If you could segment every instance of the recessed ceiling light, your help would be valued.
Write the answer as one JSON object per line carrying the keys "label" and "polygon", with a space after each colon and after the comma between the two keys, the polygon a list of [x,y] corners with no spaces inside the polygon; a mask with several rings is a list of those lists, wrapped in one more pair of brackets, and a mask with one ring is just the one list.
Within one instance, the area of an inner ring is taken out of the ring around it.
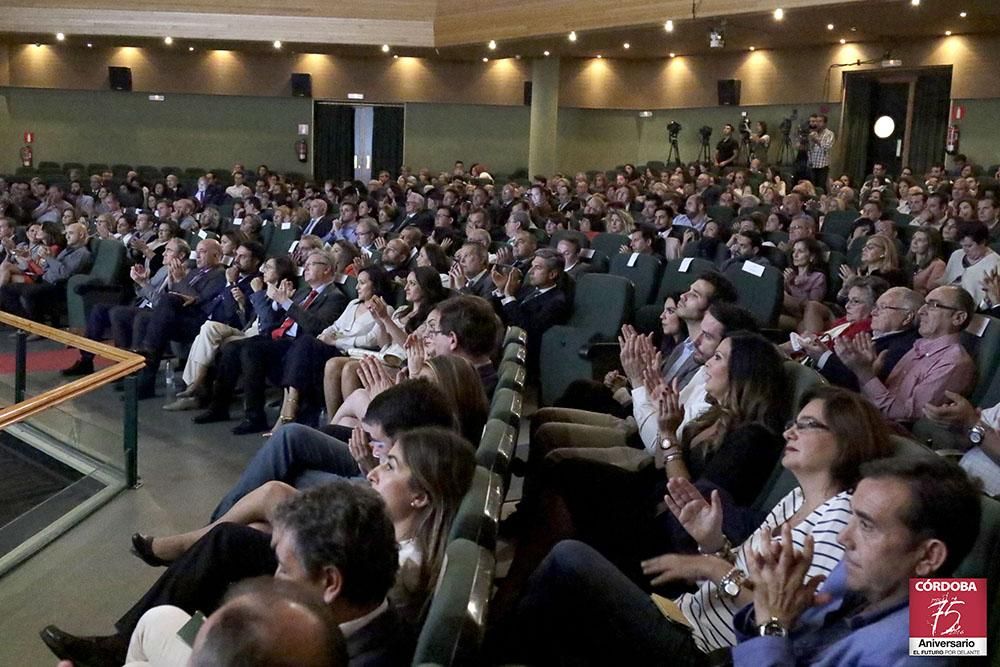
{"label": "recessed ceiling light", "polygon": [[167,35],[164,39],[164,43],[167,45],[172,45],[173,41],[172,37],[168,36]]}
{"label": "recessed ceiling light", "polygon": [[944,32],[945,36],[950,36],[952,35],[952,31],[948,30]]}
{"label": "recessed ceiling light", "polygon": [[399,57],[399,55],[398,54],[394,54],[393,57],[394,59],[398,59]]}
{"label": "recessed ceiling light", "polygon": [[93,44],[89,42],[86,44],[87,48],[93,48]]}
{"label": "recessed ceiling light", "polygon": [[755,46],[750,46],[748,50],[752,52],[756,50]]}
{"label": "recessed ceiling light", "polygon": [[550,51],[546,50],[543,53],[544,56],[546,57],[550,56]]}
{"label": "recessed ceiling light", "polygon": [[783,20],[784,16],[784,14],[783,9],[779,7],[774,10],[773,15],[775,20]]}
{"label": "recessed ceiling light", "polygon": [[515,58],[516,60],[520,60],[521,59],[521,55],[519,54],[515,54]]}
{"label": "recessed ceiling light", "polygon": [[192,46],[189,46],[188,49],[189,52],[192,52],[196,49]]}
{"label": "recessed ceiling light", "polygon": [[597,59],[601,59],[603,56],[601,54],[597,54],[596,57]]}
{"label": "recessed ceiling light", "polygon": [[623,48],[627,50],[628,49],[630,49],[630,44],[629,42],[625,42],[624,44],[623,42]]}
{"label": "recessed ceiling light", "polygon": [[839,41],[840,44],[846,44],[846,39],[842,38]]}
{"label": "recessed ceiling light", "polygon": [[573,42],[577,41],[577,35],[575,31],[571,31],[568,36],[569,41]]}
{"label": "recessed ceiling light", "polygon": [[56,34],[56,39],[59,41],[64,41],[66,37],[64,33],[60,32]]}
{"label": "recessed ceiling light", "polygon": [[390,46],[387,44],[383,44],[381,47],[381,51],[384,53],[388,53],[390,50]]}
{"label": "recessed ceiling light", "polygon": [[857,27],[855,26],[851,26],[850,29],[851,32],[857,32]]}
{"label": "recessed ceiling light", "polygon": [[497,44],[495,40],[490,40],[487,45],[490,50],[494,50],[497,48]]}
{"label": "recessed ceiling light", "polygon": [[919,6],[920,4],[920,0],[911,0],[911,5],[915,6]]}
{"label": "recessed ceiling light", "polygon": [[674,29],[674,24],[672,20],[667,20],[664,25],[664,29],[668,32],[672,32]]}
{"label": "recessed ceiling light", "polygon": [[489,58],[487,57],[483,57],[481,61],[485,63],[489,61]]}
{"label": "recessed ceiling light", "polygon": [[959,13],[960,18],[966,18],[967,16],[967,12],[965,11],[963,11]]}
{"label": "recessed ceiling light", "polygon": [[670,52],[669,55],[670,58],[675,58],[676,56],[677,55],[673,52]]}
{"label": "recessed ceiling light", "polygon": [[834,24],[831,23],[826,25],[828,30],[832,30],[835,28]]}
{"label": "recessed ceiling light", "polygon": [[275,40],[273,43],[273,48],[276,49],[281,49],[282,47],[282,42],[279,40]]}

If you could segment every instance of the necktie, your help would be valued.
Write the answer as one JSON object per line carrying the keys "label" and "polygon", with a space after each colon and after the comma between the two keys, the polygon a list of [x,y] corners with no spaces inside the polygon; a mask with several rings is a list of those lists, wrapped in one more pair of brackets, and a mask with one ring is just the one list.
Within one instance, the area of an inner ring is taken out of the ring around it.
{"label": "necktie", "polygon": [[[286,317],[286,318],[279,327],[271,332],[271,336],[273,340],[279,340],[288,332],[295,323],[295,321],[290,317]],[[311,290],[310,292],[302,303],[303,310],[308,309],[311,304],[319,294],[316,290]]]}

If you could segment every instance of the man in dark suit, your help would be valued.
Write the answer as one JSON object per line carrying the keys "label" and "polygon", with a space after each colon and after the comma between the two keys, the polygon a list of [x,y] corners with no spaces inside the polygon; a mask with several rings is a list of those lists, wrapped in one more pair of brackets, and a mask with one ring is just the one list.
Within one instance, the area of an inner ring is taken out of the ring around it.
{"label": "man in dark suit", "polygon": [[591,271],[593,267],[580,259],[582,246],[579,238],[575,236],[566,236],[559,240],[556,249],[564,261],[564,272],[575,281],[582,275]]}
{"label": "man in dark suit", "polygon": [[[884,355],[878,377],[885,380],[899,360],[911,349],[918,338],[918,312],[923,304],[923,298],[911,289],[898,287],[888,290],[879,297],[871,316],[872,336],[876,354]],[[836,354],[821,343],[807,344],[806,351],[814,360],[819,371],[829,382],[855,391],[859,390],[857,377]]]}
{"label": "man in dark suit", "polygon": [[400,568],[393,526],[384,508],[384,502],[373,489],[344,480],[336,480],[303,492],[279,507],[272,520],[274,535],[233,523],[219,524],[171,564],[140,601],[116,623],[116,634],[104,637],[76,637],[50,625],[41,632],[42,639],[58,657],[79,664],[124,664],[128,641],[143,615],[155,606],[172,605],[192,615],[196,610],[208,614],[218,608],[228,587],[233,582],[280,572],[282,577],[302,584],[320,593],[344,633],[350,665],[383,666],[408,664],[413,652],[412,634],[386,597]]}
{"label": "man in dark suit", "polygon": [[185,258],[175,257],[169,263],[165,298],[161,298],[153,309],[146,331],[145,339],[138,344],[139,350],[147,357],[147,365],[139,375],[138,386],[139,399],[153,398],[156,375],[164,352],[171,341],[189,343],[193,341],[207,317],[211,314],[216,297],[224,289],[226,282],[225,269],[221,263],[222,251],[218,241],[211,239],[201,240],[196,249],[196,266],[192,270],[187,264]]}
{"label": "man in dark suit", "polygon": [[334,262],[329,252],[317,249],[308,256],[303,277],[308,286],[296,292],[290,281],[268,286],[268,297],[277,309],[284,310],[285,316],[281,324],[269,334],[227,342],[220,349],[212,401],[208,411],[194,418],[195,423],[210,423],[229,420],[229,408],[239,376],[243,375],[244,397],[244,420],[232,430],[237,435],[266,431],[269,425],[264,411],[266,381],[280,385],[283,359],[298,334],[316,336],[337,319],[346,307],[348,300],[334,282]]}
{"label": "man in dark suit", "polygon": [[462,293],[489,299],[494,287],[490,276],[488,250],[479,243],[465,243],[456,254],[456,261],[450,272],[452,280],[452,287]]}
{"label": "man in dark suit", "polygon": [[327,215],[328,205],[327,201],[321,198],[315,198],[309,202],[308,207],[310,215],[310,220],[303,230],[302,235],[314,235],[324,239],[329,234],[333,227],[333,216]]}
{"label": "man in dark suit", "polygon": [[563,274],[564,259],[554,249],[547,248],[536,251],[527,274],[527,284],[522,286],[522,276],[515,268],[505,275],[494,269],[493,280],[500,293],[494,298],[505,325],[522,327],[527,332],[527,358],[529,372],[537,372],[542,334],[552,326],[564,323],[570,315],[571,305],[565,292],[558,287]]}
{"label": "man in dark suit", "polygon": [[397,233],[407,226],[416,226],[426,235],[430,235],[433,231],[435,223],[434,215],[426,210],[426,202],[425,197],[416,192],[412,191],[407,194],[405,202],[405,214],[395,223],[390,231],[392,233]]}

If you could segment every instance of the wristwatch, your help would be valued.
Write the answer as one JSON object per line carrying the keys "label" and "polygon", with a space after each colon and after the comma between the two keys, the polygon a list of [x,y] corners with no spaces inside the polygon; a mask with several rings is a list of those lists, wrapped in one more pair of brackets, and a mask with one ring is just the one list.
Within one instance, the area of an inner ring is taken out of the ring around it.
{"label": "wristwatch", "polygon": [[718,588],[720,596],[723,595],[732,599],[736,599],[739,595],[746,580],[747,575],[735,566],[719,580]]}
{"label": "wristwatch", "polygon": [[677,444],[669,437],[665,437],[660,440],[660,447],[661,451],[665,452],[673,448],[677,448]]}
{"label": "wristwatch", "polygon": [[969,429],[968,436],[969,441],[974,445],[980,445],[985,437],[986,429],[981,423],[979,423]]}
{"label": "wristwatch", "polygon": [[759,635],[763,637],[767,636],[778,637],[787,637],[788,633],[787,630],[776,617],[771,617],[767,622],[759,626]]}

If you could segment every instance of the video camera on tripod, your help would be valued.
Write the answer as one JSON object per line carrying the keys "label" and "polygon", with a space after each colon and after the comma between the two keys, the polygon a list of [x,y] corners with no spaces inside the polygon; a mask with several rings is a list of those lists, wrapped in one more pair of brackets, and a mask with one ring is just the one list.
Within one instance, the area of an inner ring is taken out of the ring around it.
{"label": "video camera on tripod", "polygon": [[739,132],[744,141],[749,141],[751,133],[750,122],[748,112],[744,111],[740,113],[741,118],[739,124]]}
{"label": "video camera on tripod", "polygon": [[674,162],[679,166],[681,163],[678,145],[678,135],[682,128],[681,124],[676,121],[671,121],[667,126],[668,134],[668,138],[670,146],[666,162],[668,164]]}
{"label": "video camera on tripod", "polygon": [[682,128],[681,124],[675,121],[671,121],[667,126],[668,134],[670,142],[676,141],[680,132]]}

